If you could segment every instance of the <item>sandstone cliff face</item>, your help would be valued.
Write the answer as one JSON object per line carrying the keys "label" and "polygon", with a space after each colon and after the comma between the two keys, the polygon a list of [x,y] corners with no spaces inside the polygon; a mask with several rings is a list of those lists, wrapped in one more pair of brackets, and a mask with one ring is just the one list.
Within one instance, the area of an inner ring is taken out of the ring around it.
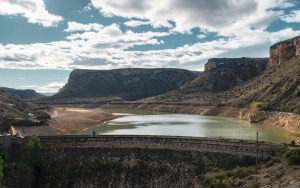
{"label": "sandstone cliff face", "polygon": [[209,60],[205,66],[205,71],[196,79],[181,89],[188,92],[203,91],[223,91],[228,89],[236,85],[241,84],[250,79],[256,76],[261,74],[265,69],[268,62],[268,58],[214,58]]}
{"label": "sandstone cliff face", "polygon": [[242,66],[245,67],[256,67],[258,71],[258,72],[262,72],[265,70],[267,62],[268,62],[268,58],[249,58],[243,57],[241,58],[215,58],[209,59],[207,63],[205,65],[205,72],[210,71],[217,68],[227,68],[225,67],[232,68],[237,68]]}
{"label": "sandstone cliff face", "polygon": [[294,38],[277,43],[270,47],[270,57],[268,66],[278,65],[284,63],[292,58],[295,58],[300,57],[300,36]]}
{"label": "sandstone cliff face", "polygon": [[[266,110],[289,112],[300,114],[300,57],[299,46],[300,37],[295,38],[281,42],[272,46],[270,50],[270,58],[267,70],[261,71],[255,66],[248,66],[247,63],[234,67],[232,63],[227,66],[224,59],[219,60],[217,59],[210,60],[206,67],[206,71],[188,85],[179,90],[155,97],[147,102],[177,102],[195,104],[206,106],[223,106],[249,108],[249,105],[256,100],[262,103],[262,108]],[[248,80],[244,79],[244,83],[239,81],[241,77],[247,75]],[[251,70],[256,70],[255,74],[249,74]]]}
{"label": "sandstone cliff face", "polygon": [[129,69],[101,70],[74,70],[70,75],[68,83],[65,86],[54,98],[81,98],[104,97],[120,97],[126,100],[133,100],[158,95],[180,87],[196,78],[198,74],[191,71],[180,69],[139,69],[131,68]]}

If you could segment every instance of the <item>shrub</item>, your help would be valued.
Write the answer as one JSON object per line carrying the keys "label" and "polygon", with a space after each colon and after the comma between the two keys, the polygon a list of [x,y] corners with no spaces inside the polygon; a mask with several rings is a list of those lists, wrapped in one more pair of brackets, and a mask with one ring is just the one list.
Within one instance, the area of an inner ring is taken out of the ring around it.
{"label": "shrub", "polygon": [[0,157],[0,188],[4,188],[3,183],[4,175],[3,171],[4,165],[4,159],[3,161],[2,157]]}
{"label": "shrub", "polygon": [[236,179],[240,179],[248,176],[255,173],[255,170],[252,168],[241,167],[237,167],[237,168],[230,170],[220,170],[217,172],[206,175],[205,181],[206,180],[211,188],[229,188],[233,186]]}
{"label": "shrub", "polygon": [[230,171],[227,171],[226,173],[228,177],[238,178],[240,179],[255,173],[254,169],[250,168],[240,167],[238,167]]}
{"label": "shrub", "polygon": [[200,156],[197,160],[196,165],[196,171],[197,175],[205,174],[207,170],[206,167],[204,159],[201,157]]}
{"label": "shrub", "polygon": [[233,186],[229,183],[225,181],[221,180],[214,180],[211,182],[210,183],[209,187],[212,188],[232,188]]}
{"label": "shrub", "polygon": [[300,149],[292,149],[288,151],[287,151],[284,156],[284,157],[288,162],[291,165],[299,165],[300,163]]}
{"label": "shrub", "polygon": [[34,135],[35,136],[31,136],[27,142],[27,149],[30,151],[35,150],[39,150],[40,148],[40,139],[39,137]]}
{"label": "shrub", "polygon": [[254,101],[250,104],[250,108],[253,110],[260,110],[262,107],[262,102]]}
{"label": "shrub", "polygon": [[273,157],[272,159],[268,161],[265,165],[267,167],[269,167],[275,164],[276,163],[280,163],[281,162],[281,158],[279,157]]}
{"label": "shrub", "polygon": [[31,136],[27,142],[26,148],[27,150],[27,155],[26,157],[27,161],[26,161],[29,166],[33,168],[33,174],[35,178],[33,184],[36,185],[41,174],[42,170],[42,164],[41,153],[40,142],[40,138],[37,136]]}

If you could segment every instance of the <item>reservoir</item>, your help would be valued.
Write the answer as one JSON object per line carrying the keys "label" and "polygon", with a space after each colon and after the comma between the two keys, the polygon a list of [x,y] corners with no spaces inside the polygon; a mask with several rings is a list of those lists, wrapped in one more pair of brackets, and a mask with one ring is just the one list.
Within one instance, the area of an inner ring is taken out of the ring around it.
{"label": "reservoir", "polygon": [[289,143],[296,138],[278,129],[259,124],[250,123],[246,121],[231,118],[212,116],[208,116],[184,114],[164,113],[135,110],[104,110],[118,116],[116,119],[109,121],[102,125],[82,131],[81,134],[91,135],[94,131],[98,135],[158,135],[181,136],[206,137],[216,138],[220,137],[225,138],[237,139],[256,140],[256,132],[258,131],[260,141],[268,141],[276,143]]}

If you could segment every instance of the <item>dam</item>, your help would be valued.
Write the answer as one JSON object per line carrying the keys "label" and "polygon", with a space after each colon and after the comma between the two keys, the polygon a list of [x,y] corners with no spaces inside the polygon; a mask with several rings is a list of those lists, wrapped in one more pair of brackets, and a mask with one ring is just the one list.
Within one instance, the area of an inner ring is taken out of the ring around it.
{"label": "dam", "polygon": [[[0,147],[2,156],[5,158],[8,174],[7,183],[11,187],[30,187],[34,181],[37,186],[50,187],[157,187],[158,184],[167,187],[190,187],[193,183],[196,175],[200,168],[222,168],[226,169],[238,166],[245,166],[254,165],[257,157],[259,163],[267,160],[280,152],[284,148],[282,145],[265,142],[260,142],[230,139],[219,139],[194,137],[160,136],[115,135],[89,136],[79,135],[81,136],[54,136],[40,137],[40,143],[41,151],[40,156],[42,173],[36,177],[34,174],[24,173],[24,167],[22,172],[18,172],[18,166],[23,164],[19,161],[24,161],[24,148],[29,138],[4,137],[0,139]],[[15,178],[19,173],[22,174],[23,178]]]}

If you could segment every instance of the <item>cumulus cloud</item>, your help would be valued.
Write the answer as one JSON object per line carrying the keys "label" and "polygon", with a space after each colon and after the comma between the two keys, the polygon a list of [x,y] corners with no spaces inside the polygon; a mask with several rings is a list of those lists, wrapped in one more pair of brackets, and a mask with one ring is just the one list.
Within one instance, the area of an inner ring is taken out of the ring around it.
{"label": "cumulus cloud", "polygon": [[285,22],[290,23],[300,23],[300,10],[295,10],[290,13],[290,14],[282,16],[282,18]]}
{"label": "cumulus cloud", "polygon": [[[66,41],[58,41],[47,43],[41,43],[17,45],[12,44],[4,45],[0,45],[0,67],[5,68],[12,68],[16,67],[21,68],[49,68],[62,69],[85,68],[89,68],[92,64],[94,68],[111,68],[116,64],[120,67],[128,66],[132,65],[133,59],[138,59],[138,57],[134,55],[134,52],[128,51],[129,48],[141,45],[155,45],[164,43],[156,38],[170,35],[166,32],[150,32],[136,33],[130,30],[125,32],[121,31],[118,24],[112,24],[105,27],[98,31],[88,31],[80,33],[72,33],[66,37]],[[100,63],[96,63],[97,59]]]}
{"label": "cumulus cloud", "polygon": [[68,32],[86,31],[100,31],[103,27],[103,25],[97,23],[93,23],[85,24],[74,22],[70,21],[72,22],[68,22],[68,28],[63,31]]}
{"label": "cumulus cloud", "polygon": [[170,22],[174,22],[176,26],[174,30],[181,32],[187,32],[194,28],[199,28],[214,32],[218,32],[224,28],[232,28],[230,27],[239,28],[246,27],[250,28],[263,27],[273,19],[276,12],[270,10],[275,7],[279,8],[291,6],[292,4],[286,0],[263,0],[265,1],[257,0],[208,0],[163,0],[165,1],[157,0],[148,1],[146,0],[125,0],[121,1],[101,0],[91,0],[93,6],[99,9],[102,14],[108,16],[118,16],[128,18],[135,18],[147,20],[154,26],[163,26],[167,25],[170,26]]}
{"label": "cumulus cloud", "polygon": [[60,16],[52,14],[47,11],[43,0],[1,0],[0,3],[0,15],[19,15],[24,17],[27,18],[29,23],[38,24],[39,24],[45,27],[49,27],[56,26],[58,22],[62,21],[64,19]]}
{"label": "cumulus cloud", "polygon": [[[78,68],[91,69],[106,69],[130,67],[182,67],[194,62],[198,64],[195,68],[199,70],[202,68],[199,63],[205,61],[209,58],[216,57],[231,50],[262,44],[270,44],[300,34],[299,32],[292,29],[286,29],[273,33],[269,33],[265,31],[259,30],[255,32],[246,30],[242,32],[246,35],[243,37],[237,36],[229,38],[222,38],[206,42],[200,42],[190,45],[185,45],[174,49],[152,50],[144,51],[130,50],[131,47],[148,44],[155,45],[163,43],[157,38],[171,34],[166,32],[151,32],[137,33],[130,31],[122,32],[117,24],[113,24],[102,28],[100,31],[89,31],[81,33],[70,34],[65,41],[59,41],[47,43],[41,43],[22,45],[0,45],[0,64],[1,68],[30,68],[73,69]],[[9,57],[17,58],[22,57],[22,61],[10,61]],[[268,50],[266,47],[264,55],[268,56]],[[252,34],[247,34],[248,31]]]}
{"label": "cumulus cloud", "polygon": [[[268,45],[300,34],[299,32],[289,28],[274,32],[265,31],[274,19],[282,18],[283,13],[282,8],[293,6],[288,0],[217,0],[155,0],[151,1],[141,0],[125,0],[121,1],[99,0],[92,0],[92,5],[97,8],[106,16],[120,16],[131,20],[122,23],[129,27],[136,27],[142,25],[150,25],[154,27],[168,27],[162,31],[155,31],[135,32],[130,29],[126,30],[116,23],[106,26],[96,23],[85,24],[76,22],[68,22],[67,33],[65,40],[46,43],[22,44],[16,45],[10,44],[4,45],[0,43],[0,68],[38,68],[69,69],[80,68],[105,69],[131,67],[187,67],[193,64],[193,69],[202,69],[201,63],[205,62],[208,58],[218,57],[233,50],[261,45],[266,46],[265,51],[259,54],[268,56]],[[199,40],[214,32],[216,38],[207,37],[206,42],[198,42],[194,44],[187,44],[176,48],[168,49],[138,51],[136,47],[147,45],[164,45],[163,38],[180,32],[190,32],[194,27],[201,31],[196,33]]]}

